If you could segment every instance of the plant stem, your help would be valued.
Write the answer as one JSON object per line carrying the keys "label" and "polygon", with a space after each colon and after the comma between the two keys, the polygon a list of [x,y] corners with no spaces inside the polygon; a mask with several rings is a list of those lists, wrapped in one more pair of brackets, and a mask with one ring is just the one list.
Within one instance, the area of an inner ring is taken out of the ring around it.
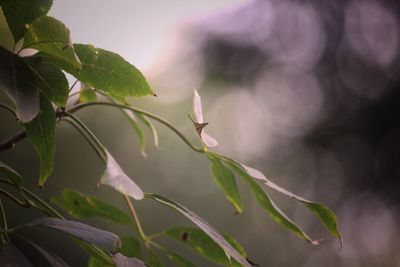
{"label": "plant stem", "polygon": [[[26,188],[22,186],[16,189],[20,189],[22,194],[23,193],[27,195],[37,203],[39,204],[47,211],[55,217],[62,219],[64,219],[64,217],[58,212],[53,208],[45,201],[35,194]],[[0,189],[0,193],[2,191],[6,192],[7,196],[10,196],[10,198],[19,205],[25,207],[31,206],[31,203],[25,203],[21,201],[16,198],[6,191]],[[2,182],[8,184],[12,186],[16,186],[13,182],[3,179],[0,178],[0,182]],[[11,196],[13,197],[12,199]]]}
{"label": "plant stem", "polygon": [[130,106],[123,105],[115,103],[105,102],[87,102],[89,103],[85,103],[79,104],[69,109],[69,112],[73,113],[83,108],[91,106],[108,106],[113,107],[130,110],[134,112],[140,113],[161,123],[168,127],[170,129],[181,138],[183,142],[184,142],[193,150],[200,153],[204,153],[206,151],[202,148],[200,148],[194,145],[176,128],[169,122],[166,120],[156,115],[140,109]]}
{"label": "plant stem", "polygon": [[91,144],[99,156],[104,162],[106,165],[107,163],[107,155],[104,147],[98,139],[84,123],[79,120],[76,116],[69,112],[63,112],[61,113],[62,115],[70,118],[75,123],[74,125],[81,133]]}
{"label": "plant stem", "polygon": [[141,238],[145,243],[146,244],[149,240],[147,236],[145,234],[142,227],[138,216],[131,200],[129,196],[125,194],[123,194],[125,200],[128,206],[132,217],[135,223],[136,228],[138,233]]}
{"label": "plant stem", "polygon": [[[76,79],[69,89],[69,92],[73,91],[72,90],[75,86],[79,80],[77,79]],[[69,95],[70,98],[72,95]]]}
{"label": "plant stem", "polygon": [[81,128],[75,121],[68,118],[64,118],[63,120],[71,125],[77,130],[80,132],[80,133],[85,139],[96,153],[100,158],[103,162],[104,160],[104,155],[98,148],[91,138],[87,134],[84,130],[81,129]]}
{"label": "plant stem", "polygon": [[26,202],[24,202],[15,197],[14,195],[5,190],[1,188],[0,189],[0,194],[1,194],[8,198],[14,202],[18,205],[22,207],[30,207],[30,204]]}
{"label": "plant stem", "polygon": [[16,113],[14,109],[6,104],[2,103],[0,103],[0,107],[5,109],[7,110],[15,116],[16,116]]}
{"label": "plant stem", "polygon": [[26,137],[26,132],[24,131],[22,131],[16,134],[17,135],[12,136],[5,140],[0,143],[0,151],[1,151],[13,148],[15,145],[17,143],[22,140]]}
{"label": "plant stem", "polygon": [[3,222],[4,226],[4,230],[7,231],[3,234],[1,234],[1,240],[2,244],[6,244],[7,239],[8,239],[7,235],[8,227],[6,216],[3,205],[1,197],[0,198],[0,208]]}

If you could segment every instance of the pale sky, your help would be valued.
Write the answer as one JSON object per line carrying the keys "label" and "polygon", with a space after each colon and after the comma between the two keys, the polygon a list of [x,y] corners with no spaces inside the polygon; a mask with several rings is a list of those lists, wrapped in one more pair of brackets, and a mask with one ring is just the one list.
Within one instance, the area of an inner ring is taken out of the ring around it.
{"label": "pale sky", "polygon": [[140,69],[145,72],[155,63],[160,54],[162,47],[166,46],[172,31],[175,26],[188,20],[215,12],[238,3],[241,0],[149,0],[145,1],[125,0],[112,1],[106,0],[71,0],[67,1],[55,0],[49,15],[55,17],[64,22],[70,30],[73,43],[89,43],[101,48],[116,52]]}

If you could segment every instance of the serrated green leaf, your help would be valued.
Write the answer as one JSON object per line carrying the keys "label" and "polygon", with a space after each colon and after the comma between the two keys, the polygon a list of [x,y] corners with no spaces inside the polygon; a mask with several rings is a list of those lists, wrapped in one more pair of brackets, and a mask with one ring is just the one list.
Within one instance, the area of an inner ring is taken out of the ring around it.
{"label": "serrated green leaf", "polygon": [[146,267],[146,265],[140,260],[139,259],[126,257],[126,256],[120,253],[117,253],[113,255],[114,262],[116,266],[117,267]]}
{"label": "serrated green leaf", "polygon": [[49,58],[52,62],[90,87],[100,90],[108,94],[118,101],[121,102],[127,97],[131,96],[136,97],[154,94],[142,73],[135,67],[125,60],[118,54],[89,45],[81,44],[75,44],[74,47],[82,65],[82,69],[78,71],[69,64],[65,62],[52,58]]}
{"label": "serrated green leaf", "polygon": [[122,247],[120,252],[124,255],[128,257],[142,258],[141,257],[141,248],[139,240],[135,238],[131,237],[122,237],[121,239],[122,243]]}
{"label": "serrated green leaf", "polygon": [[232,258],[245,267],[251,267],[249,263],[244,259],[242,255],[231,246],[223,237],[220,233],[219,233],[203,219],[193,212],[181,205],[176,202],[165,197],[157,194],[146,193],[145,196],[165,205],[170,207],[179,212],[190,220],[196,225],[224,250],[225,253],[228,260]]}
{"label": "serrated green leaf", "polygon": [[41,94],[40,101],[40,110],[38,115],[35,119],[28,123],[23,124],[29,139],[36,151],[40,159],[40,167],[39,186],[43,186],[53,169],[54,156],[55,152],[55,132],[56,116],[53,107],[49,101]]}
{"label": "serrated green leaf", "polygon": [[11,267],[32,267],[31,263],[29,262],[21,251],[16,248],[11,242],[12,241],[8,241],[0,250],[0,266]]}
{"label": "serrated green leaf", "polygon": [[119,165],[107,150],[105,150],[107,159],[106,169],[105,172],[101,178],[100,181],[101,184],[109,185],[121,193],[129,196],[137,200],[143,199],[144,195],[143,191],[139,188],[133,180],[126,175]]}
{"label": "serrated green leaf", "polygon": [[149,249],[148,252],[148,264],[152,267],[162,267],[164,266],[159,258],[153,251]]}
{"label": "serrated green leaf", "polygon": [[73,68],[78,71],[82,68],[80,62],[75,52],[71,41],[69,29],[60,21],[54,18],[47,16],[43,16],[38,18],[30,24],[25,34],[23,47],[27,49],[27,47],[36,49],[45,54],[53,58],[71,66]]}
{"label": "serrated green leaf", "polygon": [[22,185],[23,178],[22,177],[22,176],[10,167],[4,163],[0,161],[0,175],[1,175],[13,182],[13,183],[19,187]]}
{"label": "serrated green leaf", "polygon": [[44,94],[49,100],[57,105],[57,106],[64,107],[68,99],[69,89],[68,81],[64,73],[56,66],[51,63],[44,60],[38,57],[25,57],[24,59],[30,67],[35,76],[39,88],[42,94]]}
{"label": "serrated green leaf", "polygon": [[169,251],[168,256],[172,261],[174,261],[176,266],[181,267],[196,267],[196,265],[195,265],[189,261],[185,258],[175,253]]}
{"label": "serrated green leaf", "polygon": [[125,224],[131,224],[132,222],[131,218],[121,210],[93,196],[84,195],[76,191],[65,189],[60,196],[52,198],[51,201],[67,211],[72,216],[80,219],[92,217],[98,217],[108,219],[115,222]]}
{"label": "serrated green leaf", "polygon": [[37,18],[44,15],[49,11],[53,1],[51,0],[0,0],[0,4],[2,8],[4,15],[5,16],[10,29],[14,37],[15,42],[19,41],[23,36],[27,28],[26,26]]}
{"label": "serrated green leaf", "polygon": [[97,96],[95,91],[93,89],[87,88],[83,88],[85,89],[81,89],[79,93],[79,102],[83,103],[90,102],[95,102],[97,100]]}
{"label": "serrated green leaf", "polygon": [[234,207],[239,214],[243,211],[243,205],[239,191],[236,182],[235,178],[231,170],[224,166],[220,159],[209,154],[208,153],[207,157],[210,161],[212,165],[211,166],[211,171],[216,182],[219,187],[223,190],[225,195],[229,202],[231,202]]}
{"label": "serrated green leaf", "polygon": [[[229,266],[229,262],[223,249],[201,230],[193,228],[185,227],[176,227],[165,231],[165,234],[169,237],[181,242],[200,255],[211,261],[225,266]],[[223,235],[226,241],[233,247],[244,257],[246,257],[246,253],[240,244],[232,238],[225,235]],[[235,261],[232,261],[232,266],[242,266]]]}
{"label": "serrated green leaf", "polygon": [[16,104],[16,113],[18,118],[23,122],[29,122],[38,114],[39,108],[39,93],[38,86],[33,73],[26,63],[18,56],[13,54],[2,46],[0,46],[0,89],[4,90]]}
{"label": "serrated green leaf", "polygon": [[90,244],[93,244],[101,247],[107,250],[108,252],[113,253],[117,252],[121,246],[121,241],[118,236],[110,232],[93,227],[89,225],[74,221],[48,217],[35,220],[24,225],[27,226],[33,226],[40,225],[56,229],[73,236]]}
{"label": "serrated green leaf", "polygon": [[[342,240],[338,229],[336,214],[328,208],[325,205],[311,201],[294,194],[270,181],[268,178],[259,171],[252,168],[231,160],[235,165],[237,170],[244,175],[252,177],[263,181],[265,185],[287,196],[295,199],[303,204],[314,213],[328,230],[332,236],[338,238],[342,247]],[[313,244],[318,244],[318,241],[313,241]]]}

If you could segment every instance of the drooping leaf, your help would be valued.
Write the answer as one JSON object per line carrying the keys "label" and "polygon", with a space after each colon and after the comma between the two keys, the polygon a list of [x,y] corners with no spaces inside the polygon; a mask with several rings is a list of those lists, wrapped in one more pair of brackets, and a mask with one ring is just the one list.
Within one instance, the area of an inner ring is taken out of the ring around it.
{"label": "drooping leaf", "polygon": [[145,151],[146,147],[146,138],[145,134],[143,130],[138,123],[138,122],[135,115],[132,111],[124,109],[121,109],[121,110],[132,126],[136,133],[139,139],[140,145],[140,151],[141,155],[145,158],[147,157],[147,155]]}
{"label": "drooping leaf", "polygon": [[0,89],[4,90],[7,94],[15,103],[17,117],[23,122],[29,122],[38,114],[39,108],[39,93],[38,86],[33,73],[26,63],[18,56],[13,54],[2,46],[0,46]]}
{"label": "drooping leaf", "polygon": [[41,253],[50,265],[54,267],[69,267],[69,265],[57,255],[52,252],[49,251],[38,245],[30,240],[28,240],[29,244],[33,246],[37,251]]}
{"label": "drooping leaf", "polygon": [[196,267],[196,265],[195,265],[189,261],[185,258],[175,253],[171,252],[169,252],[168,255],[169,258],[173,261],[177,267]]}
{"label": "drooping leaf", "polygon": [[241,256],[239,252],[234,249],[223,237],[221,234],[220,234],[211,226],[203,219],[193,212],[178,203],[163,196],[155,194],[146,193],[145,196],[165,205],[170,207],[179,212],[190,220],[196,225],[224,250],[228,260],[232,259],[231,257],[237,261],[245,267],[250,267],[250,264]]}
{"label": "drooping leaf", "polygon": [[39,114],[35,119],[28,123],[23,124],[27,134],[28,138],[32,144],[36,151],[40,159],[40,167],[39,186],[43,186],[53,169],[54,156],[55,152],[55,132],[56,116],[53,107],[49,101],[41,94],[40,101],[40,110]]}
{"label": "drooping leaf", "polygon": [[248,185],[252,191],[256,199],[263,208],[264,208],[274,221],[290,230],[302,238],[313,244],[316,244],[316,241],[314,241],[294,222],[284,214],[282,210],[279,209],[269,196],[240,165],[233,160],[227,158],[223,158],[231,169],[239,174]]}
{"label": "drooping leaf", "polygon": [[150,249],[148,251],[148,264],[152,267],[162,267],[164,266],[158,256]]}
{"label": "drooping leaf", "polygon": [[211,136],[204,131],[205,125],[206,127],[208,123],[204,122],[202,107],[201,98],[196,89],[194,91],[193,107],[194,113],[194,120],[192,119],[193,122],[196,130],[198,134],[202,140],[205,145],[209,147],[214,147],[218,145],[218,142]]}
{"label": "drooping leaf", "polygon": [[18,187],[22,185],[23,178],[22,177],[22,176],[10,167],[4,163],[0,161],[0,176],[3,176],[11,181],[16,185],[18,186]]}
{"label": "drooping leaf", "polygon": [[27,28],[26,26],[39,17],[47,14],[52,4],[53,0],[0,0],[0,4],[7,21],[9,27],[14,37],[15,42],[19,41],[23,36]]}
{"label": "drooping leaf", "polygon": [[208,153],[207,157],[211,163],[211,170],[214,178],[217,184],[224,192],[227,198],[232,204],[238,213],[241,213],[243,210],[243,205],[239,191],[236,182],[234,175],[231,170],[224,165],[221,160],[215,157]]}
{"label": "drooping leaf", "polygon": [[64,73],[58,67],[47,61],[41,58],[37,57],[25,57],[24,59],[30,67],[36,78],[38,86],[40,90],[50,101],[54,102],[57,106],[64,107],[68,99],[69,90],[68,81],[66,78]]}
{"label": "drooping leaf", "polygon": [[149,128],[153,136],[154,143],[155,147],[159,148],[159,143],[158,134],[156,129],[154,125],[145,115],[138,113],[137,114],[138,118]]}
{"label": "drooping leaf", "polygon": [[122,243],[122,247],[120,252],[124,255],[128,257],[140,258],[141,256],[141,249],[139,240],[135,238],[131,237],[122,237],[121,239]]}
{"label": "drooping leaf", "polygon": [[100,180],[100,183],[108,185],[112,187],[116,190],[137,200],[143,199],[144,195],[143,191],[125,174],[119,165],[111,155],[108,151],[106,151],[107,161],[106,168],[105,172]]}
{"label": "drooping leaf", "polygon": [[60,21],[52,17],[47,16],[43,16],[38,18],[29,25],[24,37],[24,48],[28,47],[36,49],[50,57],[69,65],[73,68],[78,71],[82,68],[79,59],[75,53],[73,45],[71,41],[69,29]]}
{"label": "drooping leaf", "polygon": [[72,216],[76,218],[82,219],[92,217],[98,217],[108,219],[115,222],[125,224],[131,224],[132,222],[131,218],[125,213],[112,205],[101,200],[96,197],[84,195],[76,191],[65,189],[60,196],[52,198],[51,201],[67,211]]}
{"label": "drooping leaf", "polygon": [[116,267],[146,267],[146,266],[141,260],[134,258],[129,258],[120,253],[117,253],[113,255],[113,257]]}
{"label": "drooping leaf", "polygon": [[294,194],[270,181],[266,176],[259,171],[255,169],[242,164],[237,163],[231,163],[234,164],[240,173],[247,173],[241,175],[246,175],[263,181],[265,185],[287,196],[295,199],[303,204],[314,213],[328,230],[332,236],[338,238],[342,246],[342,240],[338,228],[337,219],[335,213],[327,207],[322,204],[311,201]]}
{"label": "drooping leaf", "polygon": [[[229,266],[229,262],[223,249],[216,243],[206,234],[201,230],[193,228],[185,227],[175,227],[164,232],[169,237],[181,242],[200,255],[211,261],[225,266]],[[244,250],[240,244],[232,238],[224,235],[225,240],[231,245],[245,258],[246,254]],[[242,266],[235,261],[232,261],[232,266]]]}
{"label": "drooping leaf", "polygon": [[53,218],[47,217],[49,218],[44,218],[38,219],[26,224],[26,226],[33,226],[40,225],[56,229],[73,236],[88,243],[96,245],[101,247],[112,253],[117,252],[121,246],[121,242],[118,236],[110,232],[103,230],[75,221]]}
{"label": "drooping leaf", "polygon": [[32,265],[20,251],[9,241],[6,244],[1,247],[0,252],[0,266],[9,267],[31,267]]}

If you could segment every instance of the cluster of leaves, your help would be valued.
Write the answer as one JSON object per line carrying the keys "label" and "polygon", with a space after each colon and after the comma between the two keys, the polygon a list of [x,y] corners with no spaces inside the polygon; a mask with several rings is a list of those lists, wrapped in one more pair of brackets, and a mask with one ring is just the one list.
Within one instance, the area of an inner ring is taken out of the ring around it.
{"label": "cluster of leaves", "polygon": [[[194,97],[194,118],[191,118],[202,143],[201,148],[194,145],[170,123],[162,118],[127,104],[126,97],[137,97],[154,94],[141,72],[117,54],[85,44],[73,44],[68,27],[54,18],[46,15],[52,4],[52,0],[0,0],[0,5],[14,39],[12,51],[0,46],[0,89],[8,95],[14,105],[10,107],[4,103],[0,105],[17,117],[23,130],[17,137],[9,140],[9,145],[26,136],[36,151],[40,160],[39,186],[43,186],[52,173],[55,150],[55,131],[58,123],[67,122],[82,134],[106,165],[106,169],[98,183],[110,186],[125,197],[131,216],[119,209],[93,196],[88,196],[73,190],[64,190],[60,196],[52,198],[52,202],[68,212],[70,216],[79,219],[98,217],[110,220],[116,223],[132,225],[137,229],[137,237],[119,237],[113,233],[96,228],[80,222],[66,219],[49,204],[24,186],[23,177],[5,163],[0,162],[0,183],[13,186],[20,198],[0,186],[0,194],[12,200],[20,206],[37,208],[47,216],[13,228],[8,227],[4,210],[0,202],[3,219],[1,234],[2,248],[0,254],[1,266],[30,266],[29,260],[11,242],[10,236],[27,239],[29,244],[44,256],[52,266],[68,266],[62,259],[18,233],[20,227],[43,226],[59,230],[73,237],[91,255],[88,266],[163,266],[154,251],[163,253],[178,266],[195,266],[190,261],[156,242],[156,238],[167,237],[176,240],[207,259],[225,266],[251,266],[244,248],[231,237],[221,234],[195,213],[165,196],[144,192],[121,168],[113,157],[90,130],[74,113],[86,107],[99,106],[118,108],[122,111],[135,130],[141,143],[141,153],[145,155],[146,138],[141,124],[151,129],[156,146],[158,142],[156,130],[150,120],[156,120],[172,130],[196,152],[204,154],[211,163],[211,171],[217,185],[221,188],[227,199],[239,213],[243,213],[243,206],[235,175],[243,179],[253,193],[255,198],[273,220],[312,244],[320,243],[310,238],[300,227],[282,212],[258,182],[302,203],[318,217],[333,237],[340,238],[335,214],[323,205],[302,198],[280,187],[268,179],[260,172],[242,164],[231,158],[212,152],[209,148],[219,143],[204,131],[205,124],[203,116],[200,97],[196,91]],[[177,227],[152,235],[145,234],[132,202],[132,198],[136,200],[150,199],[176,210],[199,228]],[[78,81],[81,85],[78,100],[71,91]],[[29,48],[38,51],[34,55],[22,57],[22,53]],[[77,79],[70,88],[66,76],[66,72]],[[141,242],[146,249],[147,257],[142,256]]]}

